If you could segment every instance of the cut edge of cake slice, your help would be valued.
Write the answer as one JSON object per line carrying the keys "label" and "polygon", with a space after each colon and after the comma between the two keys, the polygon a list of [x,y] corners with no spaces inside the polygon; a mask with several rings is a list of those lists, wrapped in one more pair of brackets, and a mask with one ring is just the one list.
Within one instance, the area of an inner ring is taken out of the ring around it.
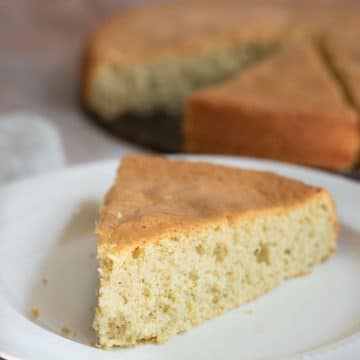
{"label": "cut edge of cake slice", "polygon": [[96,231],[99,237],[98,248],[99,272],[100,281],[96,314],[93,326],[98,336],[99,346],[106,349],[115,346],[126,347],[148,342],[162,343],[176,334],[187,330],[238,306],[253,300],[276,286],[284,279],[309,273],[311,266],[328,258],[336,250],[338,227],[334,201],[326,190],[309,186],[271,173],[246,170],[202,163],[194,163],[149,156],[128,156],[123,159],[115,183],[106,196]]}
{"label": "cut edge of cake slice", "polygon": [[186,105],[186,117],[184,126],[185,148],[187,152],[216,153],[227,153],[266,158],[297,163],[335,170],[346,170],[355,164],[360,144],[358,125],[359,120],[356,111],[348,102],[341,87],[325,63],[321,55],[311,41],[302,40],[290,45],[227,82],[193,93],[189,98]]}

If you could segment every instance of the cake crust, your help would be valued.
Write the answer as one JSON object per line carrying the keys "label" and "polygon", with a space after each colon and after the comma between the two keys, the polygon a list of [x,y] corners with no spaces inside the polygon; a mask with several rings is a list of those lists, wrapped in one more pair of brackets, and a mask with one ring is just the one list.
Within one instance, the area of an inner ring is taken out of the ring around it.
{"label": "cake crust", "polygon": [[99,247],[116,254],[159,239],[166,236],[170,237],[184,231],[190,233],[209,223],[231,222],[240,217],[252,217],[275,208],[285,212],[292,207],[306,202],[314,197],[330,196],[325,190],[309,186],[297,181],[288,179],[269,172],[260,172],[204,163],[196,163],[196,167],[190,162],[178,160],[170,161],[161,157],[141,155],[131,155],[124,157],[119,168],[116,181],[106,196],[101,210],[96,232],[100,238]]}
{"label": "cake crust", "polygon": [[343,94],[312,45],[306,41],[302,41],[286,48],[221,86],[211,87],[193,94],[188,101],[185,128],[186,149],[190,152],[202,152],[229,153],[269,158],[338,170],[349,168],[355,162],[359,146],[358,117],[355,111],[347,102]]}
{"label": "cake crust", "polygon": [[101,61],[112,62],[125,66],[177,56],[193,54],[212,46],[226,47],[239,42],[255,41],[259,42],[272,40],[281,36],[292,28],[292,19],[289,11],[279,4],[249,4],[230,1],[194,1],[190,2],[176,1],[169,4],[161,3],[125,10],[109,18],[93,33],[89,43],[89,49],[91,56]]}

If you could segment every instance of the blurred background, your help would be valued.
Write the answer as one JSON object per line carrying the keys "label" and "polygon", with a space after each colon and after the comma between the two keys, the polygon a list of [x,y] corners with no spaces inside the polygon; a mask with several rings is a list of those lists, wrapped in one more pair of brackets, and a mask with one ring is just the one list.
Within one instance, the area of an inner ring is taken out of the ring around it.
{"label": "blurred background", "polygon": [[[111,0],[77,0],[62,2],[53,2],[42,0],[14,0],[0,2],[0,181],[6,181],[31,172],[31,164],[19,160],[21,156],[29,155],[32,148],[41,153],[41,146],[52,146],[56,143],[54,151],[65,153],[46,160],[38,160],[38,168],[42,170],[63,166],[111,158],[117,158],[126,152],[135,151],[145,151],[142,147],[116,137],[97,126],[83,111],[79,103],[79,78],[87,35],[100,22],[110,14],[129,7],[149,3],[149,1]],[[44,130],[42,135],[34,142],[32,132],[41,123],[50,124],[50,128]],[[33,124],[26,119],[33,119]]]}
{"label": "blurred background", "polygon": [[[121,0],[114,1],[92,0],[55,1],[37,0],[8,0],[0,2],[0,115],[3,117],[18,111],[40,115],[52,122],[60,132],[68,164],[76,164],[96,160],[119,157],[124,151],[135,150],[135,147],[100,130],[88,120],[79,107],[79,83],[80,69],[87,35],[97,23],[114,11],[142,3],[141,1]],[[0,162],[5,160],[0,155]]]}

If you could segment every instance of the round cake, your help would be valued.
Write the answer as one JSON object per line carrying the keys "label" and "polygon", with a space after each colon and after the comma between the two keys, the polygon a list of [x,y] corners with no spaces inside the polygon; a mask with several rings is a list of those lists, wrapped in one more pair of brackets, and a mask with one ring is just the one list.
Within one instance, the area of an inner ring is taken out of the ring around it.
{"label": "round cake", "polygon": [[[335,133],[337,126],[343,128],[351,111],[354,119],[347,127],[352,145],[346,160],[329,163],[328,159],[341,153],[348,139],[345,135],[335,141],[332,148],[322,147],[312,166],[341,170],[353,167],[356,162],[359,145],[358,118],[357,111],[360,107],[360,82],[355,80],[360,68],[360,43],[352,40],[360,37],[360,25],[357,20],[360,16],[360,6],[349,5],[274,2],[270,2],[196,1],[149,5],[126,10],[114,15],[101,24],[90,36],[82,75],[82,99],[84,107],[90,116],[112,132],[136,142],[163,151],[177,152],[182,151],[225,153],[283,159],[277,156],[271,147],[263,149],[268,156],[259,155],[255,144],[254,151],[244,152],[240,146],[221,146],[227,143],[227,135],[233,140],[239,130],[238,122],[255,127],[250,142],[272,143],[265,138],[276,135],[282,143],[281,133],[265,133],[261,127],[257,130],[253,119],[248,119],[241,115],[229,124],[225,132],[218,132],[218,127],[211,123],[199,140],[199,132],[193,134],[186,126],[187,122],[195,123],[198,119],[190,118],[192,112],[187,110],[195,97],[205,89],[215,90],[255,69],[285,49],[297,48],[294,44],[304,40],[318,55],[324,69],[332,79],[347,108],[330,127]],[[298,116],[299,109],[283,112],[276,108],[267,109],[260,90],[258,99],[252,94],[255,101],[264,103],[264,113],[277,113],[283,123]],[[300,80],[298,91],[288,95],[285,101],[300,102],[289,98],[308,91],[309,86],[301,87],[304,82]],[[294,133],[292,145],[299,153],[304,145]],[[307,164],[299,157],[286,156],[286,161]],[[303,126],[301,130],[306,135],[313,131],[313,126]],[[207,146],[186,146],[198,141]],[[278,92],[277,82],[273,80],[274,93]],[[223,116],[219,111],[218,122],[222,123]],[[241,93],[238,100],[242,102],[245,96]],[[305,74],[299,66],[299,77]],[[323,133],[326,139],[327,123]],[[314,89],[318,88],[320,84],[314,83]],[[312,121],[319,121],[311,114]],[[221,141],[214,141],[218,137]]]}

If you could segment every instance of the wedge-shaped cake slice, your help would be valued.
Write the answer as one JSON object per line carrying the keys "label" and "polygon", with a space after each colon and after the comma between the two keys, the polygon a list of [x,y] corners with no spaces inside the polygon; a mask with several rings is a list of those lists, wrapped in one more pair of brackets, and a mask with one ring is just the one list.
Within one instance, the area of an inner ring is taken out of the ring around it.
{"label": "wedge-shaped cake slice", "polygon": [[122,161],[115,183],[105,198],[96,232],[99,237],[98,250],[100,285],[94,327],[98,335],[99,345],[105,348],[116,346],[131,346],[145,342],[163,342],[176,334],[187,330],[226,311],[257,298],[287,278],[307,273],[312,265],[328,258],[335,251],[338,229],[334,203],[327,190],[313,187],[267,172],[260,172],[207,164],[170,160],[161,157],[129,156]]}
{"label": "wedge-shaped cake slice", "polygon": [[186,149],[191,152],[220,153],[228,153],[267,158],[338,170],[349,168],[354,164],[359,146],[358,120],[356,112],[347,102],[342,90],[314,48],[308,42],[300,42],[279,52],[270,58],[242,73],[236,78],[219,86],[215,86],[193,94],[187,104],[187,116],[185,126]]}

